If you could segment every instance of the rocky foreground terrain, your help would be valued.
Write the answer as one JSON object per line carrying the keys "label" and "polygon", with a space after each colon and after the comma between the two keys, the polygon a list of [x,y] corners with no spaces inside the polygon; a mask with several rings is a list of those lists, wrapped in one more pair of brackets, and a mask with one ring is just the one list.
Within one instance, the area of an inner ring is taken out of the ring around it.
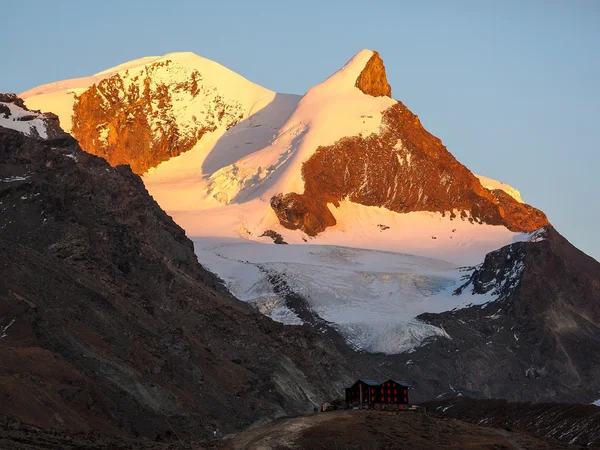
{"label": "rocky foreground terrain", "polygon": [[195,450],[210,449],[233,450],[328,450],[332,449],[347,450],[371,450],[382,449],[399,450],[412,449],[416,450],[449,449],[461,450],[476,449],[556,450],[560,449],[597,448],[593,445],[583,446],[535,436],[529,433],[495,424],[479,425],[451,418],[413,413],[394,413],[371,411],[338,411],[288,418],[282,418],[272,423],[219,440],[192,441],[180,440],[172,433],[166,433],[153,440],[141,438],[118,438],[97,432],[79,433],[44,430],[11,422],[11,427],[0,427],[0,448],[15,450],[38,450],[50,448],[59,448],[67,450],[104,450],[119,449],[142,450]]}
{"label": "rocky foreground terrain", "polygon": [[594,405],[547,403],[508,402],[504,400],[486,399],[477,399],[461,397],[451,399],[426,402],[425,405],[432,414],[443,417],[458,418],[475,424],[515,431],[526,431],[540,437],[553,439],[566,443],[581,446],[585,448],[600,448],[600,408]]}
{"label": "rocky foreground terrain", "polygon": [[[0,412],[39,427],[147,436],[152,438],[171,429],[181,437],[210,437],[237,430],[258,421],[309,409],[326,397],[337,395],[353,372],[331,341],[305,327],[283,327],[229,295],[216,277],[199,265],[191,241],[147,193],[140,178],[126,166],[111,167],[105,160],[82,151],[73,138],[61,132],[54,121],[46,123],[47,139],[0,127],[0,400]],[[18,106],[18,98],[3,95],[0,102]]]}
{"label": "rocky foreground terrain", "polygon": [[484,449],[549,450],[569,448],[583,448],[552,440],[533,436],[527,433],[507,430],[499,427],[479,426],[458,420],[416,413],[397,413],[373,411],[337,411],[282,420],[235,436],[223,444],[226,450],[327,450],[331,449],[348,450],[374,450],[379,449],[402,450],[408,449],[417,450],[447,449],[466,450]]}

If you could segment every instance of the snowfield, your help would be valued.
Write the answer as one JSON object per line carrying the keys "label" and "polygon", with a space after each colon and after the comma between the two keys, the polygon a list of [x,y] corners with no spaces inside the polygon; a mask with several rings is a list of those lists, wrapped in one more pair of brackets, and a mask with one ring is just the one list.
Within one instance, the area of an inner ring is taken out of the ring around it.
{"label": "snowfield", "polygon": [[473,305],[480,305],[496,299],[492,294],[474,295],[467,289],[460,295],[453,295],[454,291],[463,284],[474,268],[462,268],[451,262],[407,254],[343,247],[319,245],[274,245],[235,239],[211,238],[193,238],[196,252],[203,265],[220,276],[235,296],[254,305],[266,315],[284,324],[301,325],[302,321],[286,301],[285,294],[274,290],[273,279],[284,279],[291,292],[301,296],[319,317],[332,324],[354,348],[372,352],[395,353],[410,351],[431,337],[451,338],[444,330],[417,320],[417,316],[425,312],[437,313]]}
{"label": "snowfield", "polygon": [[[193,210],[166,210],[191,237],[206,236],[216,238],[238,238],[268,243],[273,240],[260,236],[267,230],[273,230],[281,234],[288,244],[311,244],[344,246],[419,255],[449,261],[458,265],[473,265],[481,263],[487,253],[509,244],[529,239],[530,234],[512,232],[504,227],[469,222],[460,218],[460,212],[455,210],[456,218],[451,220],[449,213],[414,212],[405,214],[399,214],[380,207],[363,206],[346,200],[342,201],[339,208],[329,205],[338,223],[315,237],[309,237],[300,231],[286,229],[280,225],[267,200],[259,200],[253,202]],[[161,205],[161,198],[149,187],[151,193]]]}

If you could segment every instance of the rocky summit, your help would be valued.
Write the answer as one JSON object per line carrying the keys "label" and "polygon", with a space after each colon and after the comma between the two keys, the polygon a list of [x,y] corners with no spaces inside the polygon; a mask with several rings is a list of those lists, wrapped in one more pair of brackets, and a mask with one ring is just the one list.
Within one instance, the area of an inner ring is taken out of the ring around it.
{"label": "rocky summit", "polygon": [[392,97],[391,87],[388,83],[384,64],[378,52],[373,52],[373,54],[356,80],[356,87],[364,93],[375,97],[382,96]]}
{"label": "rocky summit", "polygon": [[379,135],[346,137],[329,146],[322,146],[302,165],[302,176],[304,180],[304,193],[279,194],[272,198],[271,205],[283,226],[292,229],[300,229],[311,237],[336,224],[335,216],[327,207],[328,202],[338,207],[341,200],[346,199],[361,205],[383,207],[391,211],[402,213],[421,211],[448,213],[452,219],[457,209],[463,218],[481,223],[506,226],[510,231],[534,231],[549,223],[544,213],[528,205],[520,203],[502,190],[491,191],[483,187],[478,179],[449,153],[440,140],[426,131],[417,117],[401,103],[397,103],[383,112],[382,130]]}

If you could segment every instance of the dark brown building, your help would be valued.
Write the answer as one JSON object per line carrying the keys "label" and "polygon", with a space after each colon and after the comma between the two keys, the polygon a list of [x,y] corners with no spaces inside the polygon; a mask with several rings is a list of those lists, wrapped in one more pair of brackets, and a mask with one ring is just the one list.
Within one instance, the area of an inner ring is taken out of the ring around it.
{"label": "dark brown building", "polygon": [[346,402],[349,407],[375,408],[384,406],[395,410],[394,406],[399,407],[396,409],[403,409],[403,406],[409,404],[408,390],[409,386],[406,382],[391,379],[383,381],[371,380],[359,380],[350,387],[346,389]]}

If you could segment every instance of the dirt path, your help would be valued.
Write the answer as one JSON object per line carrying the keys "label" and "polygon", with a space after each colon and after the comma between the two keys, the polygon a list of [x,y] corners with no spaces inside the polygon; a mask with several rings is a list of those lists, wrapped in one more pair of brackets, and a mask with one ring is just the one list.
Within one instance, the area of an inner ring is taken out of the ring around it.
{"label": "dirt path", "polygon": [[517,450],[528,450],[513,439],[513,437],[512,433],[502,429],[493,429],[496,433],[500,434],[509,444]]}
{"label": "dirt path", "polygon": [[253,429],[243,433],[233,436],[228,442],[225,448],[227,450],[270,450],[279,446],[293,446],[299,436],[300,432],[306,429],[338,418],[342,415],[348,413],[348,411],[340,411],[323,414],[317,413],[298,417],[281,419],[267,425]]}
{"label": "dirt path", "polygon": [[447,449],[458,450],[478,450],[484,448],[503,448],[517,450],[542,450],[565,449],[568,445],[539,438],[523,433],[515,433],[500,429],[481,426],[453,419],[440,418],[413,413],[397,413],[377,411],[357,411],[345,410],[283,419],[233,436],[223,448],[229,450],[269,450],[273,449],[320,450],[335,448],[404,450],[408,448],[415,450]]}

